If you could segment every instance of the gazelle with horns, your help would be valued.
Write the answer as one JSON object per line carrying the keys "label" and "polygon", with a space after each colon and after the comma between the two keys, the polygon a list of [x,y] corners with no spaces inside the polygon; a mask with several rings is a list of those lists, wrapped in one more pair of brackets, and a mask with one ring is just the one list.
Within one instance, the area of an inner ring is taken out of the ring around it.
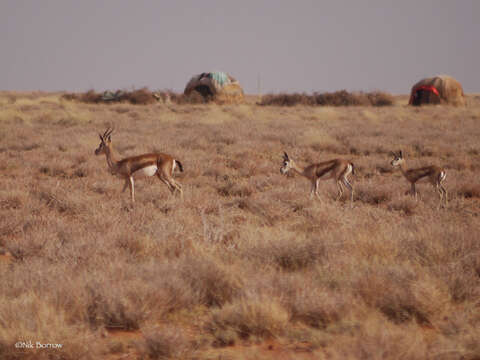
{"label": "gazelle with horns", "polygon": [[134,177],[143,176],[152,176],[156,175],[162,182],[166,184],[170,191],[174,194],[176,190],[182,195],[182,189],[180,184],[173,179],[173,175],[174,171],[177,166],[183,173],[183,167],[181,163],[168,154],[160,153],[149,153],[125,158],[121,160],[117,160],[113,149],[111,137],[113,129],[108,128],[103,135],[99,134],[101,142],[99,146],[95,151],[95,155],[105,154],[108,166],[111,173],[124,179],[125,183],[122,192],[129,186],[132,202],[135,202],[134,193]]}
{"label": "gazelle with horns", "polygon": [[311,188],[310,197],[315,195],[320,199],[318,192],[318,188],[320,180],[333,179],[337,185],[338,193],[337,200],[340,199],[344,192],[344,186],[350,191],[351,204],[353,205],[353,198],[354,192],[353,187],[347,178],[351,173],[354,174],[354,166],[352,162],[340,159],[335,159],[310,165],[304,168],[300,167],[290,158],[286,152],[284,152],[283,165],[280,169],[281,174],[285,174],[291,170],[308,179],[311,183]]}
{"label": "gazelle with horns", "polygon": [[409,193],[417,199],[417,193],[415,185],[420,179],[427,179],[435,188],[440,197],[440,201],[444,200],[445,206],[447,203],[447,192],[442,184],[446,177],[446,173],[444,169],[434,165],[418,168],[407,169],[406,163],[401,150],[396,153],[392,152],[389,154],[394,157],[390,164],[394,167],[399,167],[403,175],[411,185]]}

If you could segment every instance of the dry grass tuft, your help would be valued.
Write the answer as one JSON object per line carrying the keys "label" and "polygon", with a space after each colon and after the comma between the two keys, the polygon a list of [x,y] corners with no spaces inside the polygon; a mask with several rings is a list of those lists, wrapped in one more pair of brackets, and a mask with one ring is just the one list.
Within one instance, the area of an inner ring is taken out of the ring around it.
{"label": "dry grass tuft", "polygon": [[390,269],[380,269],[376,273],[367,275],[360,279],[356,286],[361,297],[368,305],[374,307],[384,314],[387,318],[395,323],[403,323],[408,321],[415,320],[422,325],[431,325],[431,321],[434,309],[430,301],[434,299],[427,298],[423,299],[418,296],[414,285],[416,280],[415,275],[398,269]]}
{"label": "dry grass tuft", "polygon": [[213,261],[205,258],[201,259],[194,257],[189,257],[183,260],[183,266],[179,269],[181,276],[191,289],[194,294],[198,303],[210,307],[222,306],[226,303],[231,301],[240,294],[241,288],[241,280],[238,275],[228,270],[225,265]]}
{"label": "dry grass tuft", "polygon": [[137,346],[140,350],[141,355],[145,356],[149,359],[155,359],[186,358],[192,349],[188,340],[181,328],[173,326],[164,326],[158,329],[152,329],[146,330],[143,334],[143,340]]}
{"label": "dry grass tuft", "polygon": [[251,196],[254,192],[255,190],[250,186],[243,186],[233,181],[227,181],[226,183],[218,188],[218,194],[224,197],[247,197]]}
{"label": "dry grass tuft", "polygon": [[266,339],[278,336],[282,334],[289,319],[289,315],[285,309],[278,303],[267,298],[238,299],[233,302],[213,311],[211,316],[206,325],[207,330],[214,336],[215,340],[214,345],[219,346],[233,345],[236,341],[235,336],[241,339],[248,339],[251,337],[258,339]]}
{"label": "dry grass tuft", "polygon": [[325,253],[325,249],[321,239],[311,237],[309,238],[294,236],[284,236],[277,238],[273,238],[269,241],[255,243],[252,247],[245,249],[244,255],[262,264],[269,264],[285,271],[297,271],[311,267],[324,259]]}
{"label": "dry grass tuft", "polygon": [[145,320],[145,315],[141,309],[135,306],[135,302],[130,300],[134,294],[127,289],[115,288],[113,292],[105,286],[96,285],[87,287],[88,295],[87,316],[92,327],[95,328],[104,327],[108,329],[137,330],[140,328],[140,324]]}
{"label": "dry grass tuft", "polygon": [[385,203],[391,202],[392,196],[391,191],[384,189],[365,189],[361,188],[355,191],[355,198],[364,203],[372,205],[379,205]]}
{"label": "dry grass tuft", "polygon": [[329,291],[321,291],[317,288],[312,291],[305,289],[295,292],[287,301],[288,307],[290,311],[292,321],[298,321],[316,329],[327,329],[329,326],[338,322],[350,312],[348,301],[344,297],[340,297],[333,292]]}
{"label": "dry grass tuft", "polygon": [[415,214],[418,205],[416,201],[410,197],[405,197],[402,199],[398,199],[393,201],[388,204],[388,209],[392,211],[397,211],[402,213],[408,216],[411,216]]}

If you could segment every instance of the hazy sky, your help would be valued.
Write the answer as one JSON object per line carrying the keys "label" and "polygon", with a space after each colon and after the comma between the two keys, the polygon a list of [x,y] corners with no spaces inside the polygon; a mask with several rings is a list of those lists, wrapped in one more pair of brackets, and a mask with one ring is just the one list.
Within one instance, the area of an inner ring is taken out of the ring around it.
{"label": "hazy sky", "polygon": [[178,1],[74,0],[0,0],[0,90],[58,90],[77,91],[148,87],[153,90],[166,88],[181,92],[191,76],[198,73],[215,70],[227,71],[240,81],[247,93],[257,93],[259,78],[262,93],[286,91],[383,90],[395,93],[408,93],[411,85],[420,78],[437,74],[450,74],[463,84],[465,92],[480,92],[480,0],[352,0],[348,1],[218,0]]}

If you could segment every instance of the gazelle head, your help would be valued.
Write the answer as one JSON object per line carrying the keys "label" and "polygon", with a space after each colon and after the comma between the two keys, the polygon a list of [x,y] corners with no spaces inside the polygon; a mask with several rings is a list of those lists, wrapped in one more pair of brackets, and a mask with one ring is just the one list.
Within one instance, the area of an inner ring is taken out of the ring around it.
{"label": "gazelle head", "polygon": [[397,153],[391,152],[390,155],[393,156],[393,161],[392,159],[391,164],[394,168],[395,167],[402,165],[405,161],[401,150],[400,149]]}
{"label": "gazelle head", "polygon": [[109,148],[111,144],[111,135],[113,131],[113,129],[108,128],[104,133],[102,136],[99,132],[99,135],[101,142],[98,147],[95,151],[95,155],[105,154],[106,152],[106,148]]}
{"label": "gazelle head", "polygon": [[292,168],[294,164],[293,160],[289,158],[288,154],[285,152],[284,151],[283,160],[283,164],[281,168],[280,167],[280,172],[281,174],[285,174]]}

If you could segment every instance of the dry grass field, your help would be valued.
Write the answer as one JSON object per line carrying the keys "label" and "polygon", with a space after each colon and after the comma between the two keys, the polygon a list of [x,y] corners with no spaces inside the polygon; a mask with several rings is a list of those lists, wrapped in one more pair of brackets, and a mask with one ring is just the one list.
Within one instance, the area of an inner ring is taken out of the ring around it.
{"label": "dry grass field", "polygon": [[[406,107],[407,96],[397,97],[394,106],[366,107],[257,106],[254,98],[244,105],[87,104],[61,99],[61,94],[0,92],[0,359],[377,359],[480,359],[480,96],[469,95],[467,108],[436,106]],[[185,171],[174,176],[183,185],[184,197],[173,196],[156,177],[136,181],[136,203],[132,209],[128,192],[121,193],[123,181],[109,174],[104,156],[94,156],[99,136],[108,126],[114,126],[113,145],[122,157],[155,151],[170,153],[182,162]],[[356,167],[354,208],[350,208],[348,197],[335,202],[336,188],[332,180],[321,182],[321,201],[308,198],[310,183],[298,176],[280,176],[283,150],[301,165],[339,157],[353,161]],[[405,195],[410,186],[398,171],[391,171],[389,151],[402,149],[409,166],[440,165],[447,170],[448,207],[442,209],[431,185],[418,185],[419,201]],[[36,349],[35,344],[62,344],[62,349]],[[15,347],[18,342],[33,342],[34,349]]]}

